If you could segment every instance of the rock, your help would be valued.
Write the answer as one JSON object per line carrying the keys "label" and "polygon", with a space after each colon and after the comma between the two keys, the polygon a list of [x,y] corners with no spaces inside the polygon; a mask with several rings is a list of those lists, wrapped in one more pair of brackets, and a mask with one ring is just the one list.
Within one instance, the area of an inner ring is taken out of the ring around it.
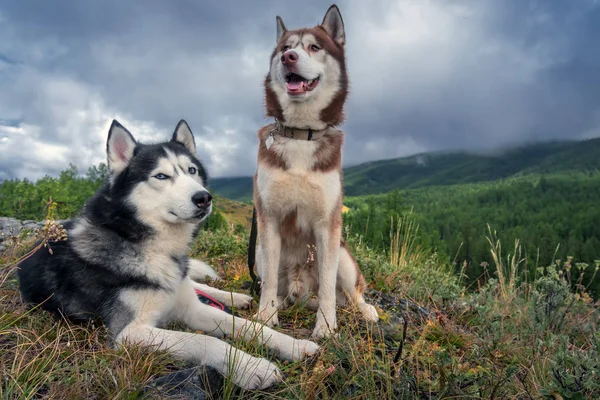
{"label": "rock", "polygon": [[9,237],[20,232],[22,225],[17,219],[8,217],[0,217],[0,242]]}
{"label": "rock", "polygon": [[403,327],[406,319],[407,323],[412,324],[416,323],[419,324],[423,323],[429,319],[434,318],[435,314],[431,311],[411,301],[394,294],[384,293],[371,289],[364,293],[368,303],[375,305],[384,311],[387,316],[386,321],[380,321],[380,326],[382,330],[386,344],[391,348],[397,347],[397,343],[403,339]]}
{"label": "rock", "polygon": [[22,230],[22,226],[21,222],[14,218],[6,217],[0,217],[0,251],[4,250],[7,246],[6,242],[13,236],[18,235]]}
{"label": "rock", "polygon": [[29,220],[25,220],[21,222],[22,226],[22,230],[28,230],[32,231],[36,229],[40,229],[44,226],[44,221],[39,222],[37,221]]}
{"label": "rock", "polygon": [[[46,222],[44,221],[27,220],[21,221],[11,217],[0,217],[0,251],[2,251],[9,245],[7,243],[11,236],[16,236],[26,231],[32,234],[36,229],[41,230]],[[57,220],[56,222],[60,224],[67,222],[64,220]]]}
{"label": "rock", "polygon": [[143,395],[155,396],[158,395],[162,399],[180,399],[201,400],[217,398],[218,394],[222,387],[224,379],[220,373],[214,369],[209,367],[195,367],[177,371],[157,378],[151,381],[142,391]]}
{"label": "rock", "polygon": [[382,309],[391,314],[400,318],[404,315],[411,317],[418,320],[424,320],[434,317],[431,311],[409,300],[401,298],[395,295],[376,291],[371,289],[366,292],[365,296],[371,304],[377,305]]}

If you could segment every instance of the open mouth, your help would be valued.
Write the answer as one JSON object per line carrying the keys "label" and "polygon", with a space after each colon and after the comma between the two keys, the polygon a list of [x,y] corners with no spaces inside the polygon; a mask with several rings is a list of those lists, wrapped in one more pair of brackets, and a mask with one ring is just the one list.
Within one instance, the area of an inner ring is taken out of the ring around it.
{"label": "open mouth", "polygon": [[293,73],[290,73],[285,76],[287,90],[288,94],[295,95],[303,94],[307,92],[311,91],[317,86],[319,82],[319,78],[308,80],[297,74]]}

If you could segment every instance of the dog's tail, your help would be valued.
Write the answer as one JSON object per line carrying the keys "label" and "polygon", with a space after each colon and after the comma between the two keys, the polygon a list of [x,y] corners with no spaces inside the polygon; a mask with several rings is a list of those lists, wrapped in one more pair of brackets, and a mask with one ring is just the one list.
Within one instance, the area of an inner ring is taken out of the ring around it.
{"label": "dog's tail", "polygon": [[248,249],[248,263],[249,273],[252,279],[252,284],[250,290],[251,295],[259,294],[260,288],[258,278],[254,270],[255,264],[256,249],[257,231],[257,225],[256,208],[254,207],[253,209],[251,227]]}

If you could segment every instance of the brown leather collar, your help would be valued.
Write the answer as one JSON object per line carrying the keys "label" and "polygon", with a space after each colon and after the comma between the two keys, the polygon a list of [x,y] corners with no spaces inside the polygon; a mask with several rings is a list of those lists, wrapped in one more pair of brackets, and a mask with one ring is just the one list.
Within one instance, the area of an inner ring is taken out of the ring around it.
{"label": "brown leather collar", "polygon": [[300,140],[309,140],[307,141],[315,140],[319,138],[325,134],[330,128],[329,126],[324,129],[320,130],[304,129],[289,127],[282,124],[277,120],[273,129],[269,133],[270,136],[275,135],[275,134],[289,138]]}

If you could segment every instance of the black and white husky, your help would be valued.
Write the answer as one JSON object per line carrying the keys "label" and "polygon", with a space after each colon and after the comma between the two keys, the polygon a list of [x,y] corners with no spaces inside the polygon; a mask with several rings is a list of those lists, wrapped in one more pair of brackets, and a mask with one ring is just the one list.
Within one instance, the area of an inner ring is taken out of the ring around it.
{"label": "black and white husky", "polygon": [[[110,179],[86,205],[80,216],[65,224],[68,240],[50,243],[51,251],[43,247],[19,265],[20,289],[24,300],[73,319],[101,318],[108,328],[115,343],[138,343],[169,351],[176,357],[198,364],[210,366],[231,377],[236,384],[247,389],[265,388],[281,380],[281,374],[277,367],[266,359],[254,357],[215,337],[232,336],[255,340],[268,345],[284,360],[298,360],[317,351],[319,346],[308,340],[298,340],[253,322],[233,316],[199,301],[194,291],[198,288],[221,301],[237,307],[249,307],[251,298],[245,295],[226,292],[197,283],[191,279],[218,276],[209,266],[197,260],[188,259],[187,253],[200,224],[212,212],[211,195],[205,188],[206,174],[196,155],[195,139],[187,123],[181,120],[170,141],[151,145],[137,143],[129,131],[114,120],[108,133],[107,152]],[[182,322],[194,330],[204,331],[213,337],[163,329],[164,324],[174,320]]]}

